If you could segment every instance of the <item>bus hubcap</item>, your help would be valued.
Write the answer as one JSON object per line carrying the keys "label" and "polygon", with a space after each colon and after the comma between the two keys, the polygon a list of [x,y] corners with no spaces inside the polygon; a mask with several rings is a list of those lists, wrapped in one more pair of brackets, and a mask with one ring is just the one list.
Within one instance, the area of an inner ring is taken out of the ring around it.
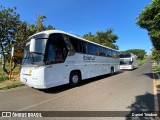
{"label": "bus hubcap", "polygon": [[76,75],[74,75],[72,79],[73,83],[77,83],[78,81],[78,76]]}

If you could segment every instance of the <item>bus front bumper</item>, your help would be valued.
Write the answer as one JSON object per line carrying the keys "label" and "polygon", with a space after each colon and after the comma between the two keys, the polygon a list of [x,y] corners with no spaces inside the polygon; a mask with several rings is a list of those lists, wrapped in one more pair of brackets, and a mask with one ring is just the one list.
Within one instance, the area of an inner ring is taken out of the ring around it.
{"label": "bus front bumper", "polygon": [[133,68],[133,66],[131,65],[121,65],[120,68],[122,70],[132,70]]}

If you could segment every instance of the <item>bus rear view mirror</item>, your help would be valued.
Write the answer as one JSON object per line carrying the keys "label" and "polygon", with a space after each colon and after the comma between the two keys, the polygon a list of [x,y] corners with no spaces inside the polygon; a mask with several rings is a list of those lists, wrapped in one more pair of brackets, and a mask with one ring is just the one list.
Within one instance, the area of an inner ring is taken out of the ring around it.
{"label": "bus rear view mirror", "polygon": [[35,39],[31,39],[30,44],[30,50],[29,48],[30,52],[35,52],[35,46],[36,42]]}

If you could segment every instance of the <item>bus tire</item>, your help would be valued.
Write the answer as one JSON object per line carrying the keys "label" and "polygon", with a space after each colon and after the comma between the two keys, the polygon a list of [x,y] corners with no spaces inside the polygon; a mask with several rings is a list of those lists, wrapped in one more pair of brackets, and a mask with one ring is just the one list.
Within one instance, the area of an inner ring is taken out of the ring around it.
{"label": "bus tire", "polygon": [[80,72],[76,71],[74,71],[70,73],[69,81],[70,79],[69,83],[71,87],[75,87],[80,83],[81,79],[81,77]]}
{"label": "bus tire", "polygon": [[111,73],[110,74],[111,76],[114,75],[114,69],[115,68],[111,67]]}

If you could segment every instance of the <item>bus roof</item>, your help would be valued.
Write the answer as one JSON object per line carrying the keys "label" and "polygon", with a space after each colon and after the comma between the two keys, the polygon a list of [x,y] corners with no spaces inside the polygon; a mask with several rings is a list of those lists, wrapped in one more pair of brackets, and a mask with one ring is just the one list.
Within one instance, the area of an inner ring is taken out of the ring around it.
{"label": "bus roof", "polygon": [[118,52],[118,50],[113,49],[99,44],[88,40],[82,38],[75,35],[73,35],[69,33],[59,30],[48,30],[40,32],[39,32],[29,37],[30,38],[36,35],[44,33],[45,34],[49,35],[53,33],[60,33],[68,35],[81,40],[84,41],[94,44],[99,46],[113,50]]}

